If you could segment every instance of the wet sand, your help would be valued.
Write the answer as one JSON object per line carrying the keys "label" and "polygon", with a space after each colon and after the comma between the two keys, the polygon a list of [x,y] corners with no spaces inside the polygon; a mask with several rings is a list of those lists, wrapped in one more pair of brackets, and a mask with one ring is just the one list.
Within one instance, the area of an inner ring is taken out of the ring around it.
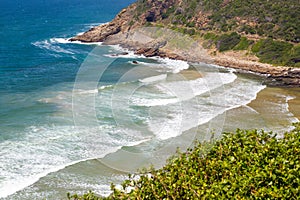
{"label": "wet sand", "polygon": [[[300,88],[287,88],[269,87],[265,88],[265,89],[258,93],[257,98],[249,104],[248,105],[260,113],[264,118],[268,118],[270,120],[274,120],[275,122],[282,121],[284,117],[282,114],[289,114],[287,113],[288,111],[293,115],[288,117],[291,118],[296,118],[300,121]],[[288,120],[290,119],[285,119]]]}
{"label": "wet sand", "polygon": [[300,88],[288,88],[290,89],[284,89],[289,91],[288,92],[291,96],[295,96],[296,98],[293,99],[288,102],[289,104],[289,110],[293,113],[295,117],[297,117],[300,122]]}

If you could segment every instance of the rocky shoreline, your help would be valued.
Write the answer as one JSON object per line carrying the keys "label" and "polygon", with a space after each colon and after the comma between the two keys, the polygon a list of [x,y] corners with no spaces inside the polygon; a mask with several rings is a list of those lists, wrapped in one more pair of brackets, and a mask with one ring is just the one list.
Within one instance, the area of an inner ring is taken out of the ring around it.
{"label": "rocky shoreline", "polygon": [[[103,42],[103,44],[111,45],[115,45],[117,44],[134,52],[137,54],[141,54],[147,57],[157,56],[164,57],[192,62],[203,62],[215,64],[226,67],[238,69],[243,71],[256,73],[265,77],[265,84],[271,86],[300,87],[300,68],[296,68],[280,66],[274,66],[270,64],[262,63],[255,60],[248,60],[240,56],[221,54],[219,53],[215,55],[204,49],[199,41],[192,41],[193,44],[187,47],[185,45],[191,41],[181,41],[183,48],[169,44],[174,43],[174,38],[180,42],[180,37],[184,38],[184,35],[177,34],[179,35],[174,36],[174,31],[167,29],[152,27],[141,28],[145,24],[142,22],[131,25],[127,24],[131,19],[134,10],[136,5],[132,3],[132,5],[123,10],[110,22],[93,28],[81,35],[76,36],[70,39],[70,41],[93,42]],[[164,35],[157,36],[152,32],[159,32],[159,29]]]}

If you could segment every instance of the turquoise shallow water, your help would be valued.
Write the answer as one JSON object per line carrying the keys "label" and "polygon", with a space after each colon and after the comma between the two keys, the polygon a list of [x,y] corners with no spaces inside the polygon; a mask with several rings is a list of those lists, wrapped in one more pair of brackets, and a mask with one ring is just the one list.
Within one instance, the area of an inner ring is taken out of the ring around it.
{"label": "turquoise shallow water", "polygon": [[[0,198],[9,199],[51,199],[64,198],[68,191],[81,193],[90,190],[103,195],[109,194],[109,183],[114,182],[119,183],[128,173],[151,163],[158,167],[162,165],[167,157],[172,154],[178,146],[184,149],[192,144],[193,139],[206,140],[211,139],[211,131],[215,131],[217,137],[222,130],[231,130],[237,127],[248,128],[275,128],[282,131],[286,125],[296,120],[288,110],[287,101],[295,96],[282,92],[270,93],[275,99],[266,98],[256,99],[257,95],[267,90],[258,77],[237,74],[232,71],[206,64],[189,64],[185,62],[158,58],[146,58],[131,54],[116,57],[112,55],[125,51],[116,46],[87,45],[67,42],[68,38],[86,30],[95,25],[109,21],[122,8],[132,1],[74,0],[34,1],[14,1],[6,2],[1,0],[0,13],[0,42]],[[269,115],[270,111],[280,116],[279,123],[274,123]],[[257,106],[266,103],[267,107],[262,110]],[[247,104],[258,101],[252,107]],[[184,77],[189,71],[190,77]],[[138,64],[131,63],[134,59]]]}

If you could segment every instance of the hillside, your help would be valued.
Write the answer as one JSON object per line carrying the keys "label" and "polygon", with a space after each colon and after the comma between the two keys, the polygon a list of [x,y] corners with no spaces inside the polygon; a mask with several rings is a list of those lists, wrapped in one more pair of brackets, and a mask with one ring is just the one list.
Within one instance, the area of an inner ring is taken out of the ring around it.
{"label": "hillside", "polygon": [[[300,4],[298,0],[281,1],[277,0],[273,1],[251,0],[244,1],[238,0],[198,0],[156,1],[149,1],[138,1],[134,14],[134,19],[128,23],[133,24],[143,18],[146,25],[150,23],[159,24],[192,35],[199,33],[203,35],[208,32],[215,33],[215,43],[219,51],[233,50],[247,50],[248,47],[260,39],[264,46],[256,52],[254,51],[260,59],[261,62],[269,63],[277,65],[300,66],[300,46],[295,44],[300,43]],[[238,33],[234,35],[230,35],[230,33]],[[269,40],[265,41],[266,36]],[[223,40],[231,40],[229,42]]]}
{"label": "hillside", "polygon": [[[82,35],[77,36],[71,39],[86,42],[103,42],[106,44],[120,44],[138,53],[148,56],[161,56],[192,61],[200,61],[190,59],[181,55],[167,55],[166,52],[159,51],[156,47],[161,45],[148,45],[147,49],[142,49],[141,40],[133,42],[132,36],[129,41],[128,36],[141,27],[163,27],[190,36],[194,39],[209,52],[215,63],[220,65],[271,75],[273,79],[280,82],[284,79],[285,85],[300,85],[300,70],[281,67],[279,66],[296,67],[300,67],[300,3],[296,0],[281,1],[277,0],[272,1],[254,0],[250,1],[232,0],[171,0],[167,1],[157,0],[139,0],[139,1],[122,10],[112,21],[106,24],[93,28]],[[276,69],[272,66],[277,66]]]}
{"label": "hillside", "polygon": [[172,5],[164,3],[160,0],[161,4],[160,12],[155,12],[157,4],[155,1],[139,1],[136,16],[137,17],[147,10],[153,12],[157,15],[149,20],[160,21],[164,23],[171,23],[175,25],[182,25],[188,27],[194,27],[198,30],[212,30],[224,32],[231,31],[235,31],[241,34],[256,34],[260,36],[271,37],[275,39],[290,41],[297,43],[300,41],[300,28],[299,24],[300,10],[300,1],[294,0],[281,1],[277,0],[270,1],[254,0],[186,0],[180,0],[176,1],[173,1]]}

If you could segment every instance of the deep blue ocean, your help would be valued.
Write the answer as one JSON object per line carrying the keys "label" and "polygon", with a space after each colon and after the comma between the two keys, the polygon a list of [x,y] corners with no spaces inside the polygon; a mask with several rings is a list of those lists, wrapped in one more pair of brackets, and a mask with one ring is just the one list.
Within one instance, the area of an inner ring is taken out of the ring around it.
{"label": "deep blue ocean", "polygon": [[53,38],[67,38],[87,30],[93,26],[110,21],[121,9],[134,1],[132,0],[119,1],[89,0],[85,1],[79,0],[72,1],[64,0],[53,0],[49,1],[35,0],[24,1],[20,0],[5,1],[1,0],[0,13],[0,35],[1,39],[0,54],[0,70],[1,76],[0,89],[1,93],[22,92],[32,91],[64,81],[74,81],[74,78],[80,64],[93,47],[73,45],[71,52],[60,52],[59,46],[56,51],[53,49],[44,49],[38,47],[32,44]]}
{"label": "deep blue ocean", "polygon": [[[184,149],[192,145],[195,138],[201,141],[211,139],[213,130],[217,137],[221,131],[238,128],[266,128],[283,130],[286,125],[298,120],[289,112],[288,101],[297,98],[283,89],[266,88],[261,79],[253,75],[246,75],[214,65],[191,63],[167,59],[138,56],[118,46],[107,46],[99,44],[84,44],[77,42],[68,42],[69,38],[100,24],[108,22],[123,8],[135,0],[26,0],[14,0],[8,1],[0,0],[0,199],[65,199],[67,192],[82,193],[90,190],[102,195],[109,195],[111,182],[119,183],[126,178],[128,174],[150,164],[159,167],[175,152],[177,147]],[[127,51],[127,55],[117,54]]]}

